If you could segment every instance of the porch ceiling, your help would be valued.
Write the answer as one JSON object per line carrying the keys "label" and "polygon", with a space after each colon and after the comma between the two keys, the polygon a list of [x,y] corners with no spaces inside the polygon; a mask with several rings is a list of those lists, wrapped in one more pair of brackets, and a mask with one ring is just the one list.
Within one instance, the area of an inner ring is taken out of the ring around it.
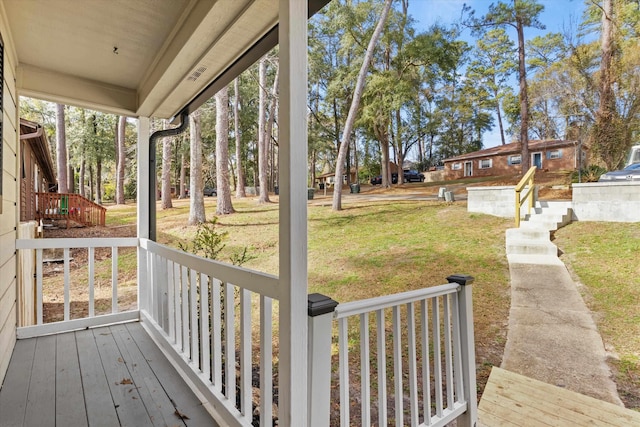
{"label": "porch ceiling", "polygon": [[[0,0],[0,13],[5,15],[11,33],[9,37],[15,47],[18,67],[17,84],[21,95],[134,116],[172,117],[208,86],[221,77],[232,64],[248,54],[256,60],[277,42],[274,38],[267,50],[263,42],[259,53],[254,47],[278,22],[278,0],[41,0]],[[329,0],[310,0],[310,10],[316,11]]]}

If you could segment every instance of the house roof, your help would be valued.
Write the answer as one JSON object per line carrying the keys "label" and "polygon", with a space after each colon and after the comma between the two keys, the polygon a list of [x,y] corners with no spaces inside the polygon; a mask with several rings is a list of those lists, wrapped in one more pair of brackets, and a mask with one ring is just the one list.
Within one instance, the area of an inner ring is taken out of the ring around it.
{"label": "house roof", "polygon": [[20,118],[20,139],[25,141],[31,146],[39,166],[46,180],[50,183],[55,183],[56,181],[48,140],[46,134],[40,124]]}
{"label": "house roof", "polygon": [[[207,99],[277,44],[278,0],[28,0],[0,0],[0,19],[4,19],[11,32],[3,37],[12,41],[16,52],[9,52],[17,69],[17,86],[21,95],[131,116],[174,117],[209,87]],[[324,6],[330,0],[308,0],[310,15]]]}
{"label": "house roof", "polygon": [[[520,154],[522,150],[522,146],[520,142],[515,142],[498,146],[461,155],[445,159],[444,162],[450,162],[474,159],[515,154]],[[578,141],[570,140],[559,140],[530,140],[528,146],[530,151],[539,151],[548,149],[559,148],[576,145]],[[583,148],[587,148],[585,144],[583,144]]]}

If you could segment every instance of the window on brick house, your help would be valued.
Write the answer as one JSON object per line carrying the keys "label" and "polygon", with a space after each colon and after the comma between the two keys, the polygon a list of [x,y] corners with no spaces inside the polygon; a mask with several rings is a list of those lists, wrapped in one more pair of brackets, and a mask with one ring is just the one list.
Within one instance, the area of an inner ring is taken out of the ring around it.
{"label": "window on brick house", "polygon": [[492,159],[484,159],[479,161],[479,167],[480,169],[484,169],[491,168],[492,166]]}

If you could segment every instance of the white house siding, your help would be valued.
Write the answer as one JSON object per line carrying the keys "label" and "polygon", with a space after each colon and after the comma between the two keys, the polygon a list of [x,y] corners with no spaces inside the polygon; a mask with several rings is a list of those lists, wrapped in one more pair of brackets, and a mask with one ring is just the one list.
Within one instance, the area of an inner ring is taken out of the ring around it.
{"label": "white house siding", "polygon": [[18,118],[17,97],[15,81],[15,57],[6,23],[3,7],[0,2],[0,30],[4,43],[4,73],[3,120],[2,143],[3,148],[2,163],[2,213],[0,213],[0,385],[3,381],[16,340],[16,270],[17,266],[15,246],[18,208],[17,206],[19,190],[18,170]]}

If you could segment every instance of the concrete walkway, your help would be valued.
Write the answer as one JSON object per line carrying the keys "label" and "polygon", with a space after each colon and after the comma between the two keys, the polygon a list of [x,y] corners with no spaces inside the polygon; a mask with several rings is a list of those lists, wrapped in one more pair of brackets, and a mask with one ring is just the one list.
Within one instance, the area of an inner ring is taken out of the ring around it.
{"label": "concrete walkway", "polygon": [[[535,379],[622,406],[612,375],[606,361],[607,355],[600,335],[591,314],[564,264],[558,259],[557,255],[528,253],[532,249],[522,249],[508,255],[511,281],[511,305],[507,341],[501,368]],[[532,229],[530,221],[524,228]],[[506,243],[509,249],[509,235]],[[540,231],[543,227],[533,227]]]}

